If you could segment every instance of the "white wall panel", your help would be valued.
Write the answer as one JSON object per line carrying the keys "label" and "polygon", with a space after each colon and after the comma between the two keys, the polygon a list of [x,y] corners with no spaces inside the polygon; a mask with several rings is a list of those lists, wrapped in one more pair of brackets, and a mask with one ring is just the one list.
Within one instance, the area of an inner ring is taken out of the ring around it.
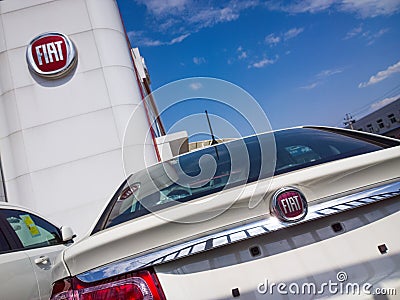
{"label": "white wall panel", "polygon": [[24,131],[24,138],[28,161],[31,171],[35,171],[46,168],[96,155],[119,148],[120,144],[117,133],[112,108],[99,111],[31,128]]}
{"label": "white wall panel", "polygon": [[8,54],[7,52],[2,52],[0,55],[0,95],[1,95],[13,89],[13,83],[11,75],[10,67],[9,63]]}
{"label": "white wall panel", "polygon": [[[135,105],[121,105],[117,106],[113,106],[113,113],[115,117],[116,124],[119,137],[121,144],[122,144],[124,138],[125,132],[125,130],[133,112],[137,106]],[[144,140],[145,137],[141,138],[140,137],[138,133],[137,139]],[[146,132],[143,132],[143,136],[144,134]]]}
{"label": "white wall panel", "polygon": [[6,45],[5,41],[3,28],[3,24],[0,18],[0,53],[6,50]]}
{"label": "white wall panel", "polygon": [[127,124],[127,131],[125,139],[125,145],[132,145],[153,144],[152,140],[149,127],[145,110],[143,105],[134,106],[134,110],[132,112],[132,116],[130,119],[129,124]]}
{"label": "white wall panel", "polygon": [[136,83],[136,78],[133,72],[132,68],[114,66],[103,68],[104,75],[107,83],[107,86],[112,104],[112,105],[135,104],[137,105],[141,103],[141,99],[137,96],[141,94],[140,93],[138,85]]}
{"label": "white wall panel", "polygon": [[29,167],[27,161],[26,154],[27,156],[23,134],[21,131],[10,135],[6,138],[0,139],[0,147],[2,160],[3,170],[3,174],[6,182],[8,185],[8,181],[29,173]]}
{"label": "white wall panel", "polygon": [[[31,209],[36,210],[37,202],[34,195],[35,195],[32,184],[31,179],[31,174],[26,174],[13,179],[7,181],[7,197],[9,200],[12,199],[12,203],[31,208]],[[3,164],[3,168],[5,168],[4,166]]]}
{"label": "white wall panel", "polygon": [[36,84],[15,90],[21,118],[22,128],[25,129],[44,124],[88,113],[89,112],[96,111],[110,107],[110,103],[104,78],[103,73],[101,69],[96,69],[89,72],[76,74],[72,80],[62,85],[50,88]]}
{"label": "white wall panel", "polygon": [[121,21],[117,5],[115,1],[93,0],[86,0],[87,5],[90,19],[93,28],[96,29],[101,28],[105,28],[117,30],[124,34],[124,30]]}
{"label": "white wall panel", "polygon": [[26,86],[34,84],[35,82],[28,70],[28,65],[26,61],[26,47],[19,47],[8,51],[9,62],[12,67],[10,70],[13,81],[14,87],[16,89]]}
{"label": "white wall panel", "polygon": [[[6,13],[12,11],[23,9],[33,6],[45,3],[50,2],[49,0],[21,0],[17,1],[13,0],[9,1],[10,0],[4,0],[6,1],[1,1],[0,6],[1,11],[2,13]],[[50,0],[53,1],[58,1],[56,0]]]}
{"label": "white wall panel", "polygon": [[[5,137],[9,135],[9,133],[7,121],[6,115],[4,107],[4,94],[2,97],[0,94],[0,140]],[[1,153],[1,147],[0,149],[0,155]]]}
{"label": "white wall panel", "polygon": [[[14,133],[21,130],[20,119],[18,111],[17,104],[15,99],[15,95],[14,91],[10,91],[2,96],[0,100],[2,102],[3,106],[4,120],[2,120],[2,124],[4,122],[6,123],[7,133],[3,135],[4,134],[0,134],[0,138]],[[0,129],[0,132],[2,132],[2,129]]]}
{"label": "white wall panel", "polygon": [[129,49],[127,46],[125,35],[117,31],[110,29],[96,29],[94,31],[96,42],[99,52],[101,62],[103,67],[112,66],[124,66],[133,69],[132,62]]}
{"label": "white wall panel", "polygon": [[83,32],[75,34],[69,36],[77,48],[78,54],[78,60],[77,73],[87,72],[95,69],[101,68],[101,64],[95,39],[93,31],[86,31],[88,32]]}
{"label": "white wall panel", "polygon": [[46,32],[57,31],[68,35],[80,32],[91,30],[91,26],[85,2],[84,0],[66,0],[62,1],[54,1],[44,4],[31,7],[27,9],[22,9],[3,14],[3,25],[8,49],[12,49],[20,47],[24,47],[35,37],[39,34]]}
{"label": "white wall panel", "polygon": [[45,201],[37,201],[38,209],[41,213],[47,216],[53,216],[58,220],[64,220],[63,223],[74,227],[74,231],[81,235],[88,229],[98,215],[100,211],[109,200],[114,192],[122,182],[120,178],[124,178],[121,160],[121,149],[119,149],[84,159],[39,171],[31,173],[33,185],[35,186],[35,197]]}
{"label": "white wall panel", "polygon": [[153,165],[156,160],[156,157],[154,151],[154,146],[151,144],[144,144],[142,145],[135,145],[125,146],[123,149],[123,155],[124,169],[127,175],[134,173],[147,167]]}

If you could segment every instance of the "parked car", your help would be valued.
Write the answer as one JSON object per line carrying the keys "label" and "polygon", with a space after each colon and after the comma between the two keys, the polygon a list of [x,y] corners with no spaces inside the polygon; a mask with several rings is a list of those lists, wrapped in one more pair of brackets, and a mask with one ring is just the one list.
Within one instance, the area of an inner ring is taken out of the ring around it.
{"label": "parked car", "polygon": [[308,126],[260,134],[198,150],[155,165],[130,176],[119,188],[97,220],[88,236],[65,250],[54,275],[52,299],[245,299],[288,298],[301,295],[308,299],[319,297],[340,297],[356,294],[363,298],[372,298],[384,290],[388,299],[400,291],[400,242],[397,231],[400,227],[400,141],[367,133],[337,128]]}
{"label": "parked car", "polygon": [[68,227],[57,227],[31,211],[24,208],[6,203],[0,203],[0,299],[8,300],[37,299],[50,299],[52,285],[51,276],[52,269],[56,258],[60,253],[64,249],[73,242],[74,236],[72,230]]}

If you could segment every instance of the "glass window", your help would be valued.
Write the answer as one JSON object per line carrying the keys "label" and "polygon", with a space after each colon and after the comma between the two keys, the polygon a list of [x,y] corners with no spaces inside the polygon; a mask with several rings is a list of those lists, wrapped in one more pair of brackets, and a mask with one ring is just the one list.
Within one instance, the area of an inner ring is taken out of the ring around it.
{"label": "glass window", "polygon": [[380,120],[377,120],[377,125],[378,123],[379,128],[384,128],[385,127],[382,119],[378,119]]}
{"label": "glass window", "polygon": [[285,147],[284,151],[287,151],[292,158],[294,162],[298,164],[315,161],[321,159],[321,157],[309,147],[305,145],[295,145],[293,146]]}
{"label": "glass window", "polygon": [[395,116],[393,115],[395,114],[389,114],[388,117],[390,121],[393,125],[394,122],[395,124],[396,122],[397,121]]}
{"label": "glass window", "polygon": [[60,232],[58,228],[46,221],[32,214],[23,211],[13,210],[3,210],[3,214],[5,215],[5,218],[12,228],[21,242],[24,249],[25,248],[35,248],[54,245],[62,243]]}
{"label": "glass window", "polygon": [[11,249],[10,246],[3,233],[0,228],[0,253],[8,252]]}
{"label": "glass window", "polygon": [[368,124],[367,127],[367,131],[371,133],[374,133],[374,130],[372,125],[370,124]]}
{"label": "glass window", "polygon": [[[211,194],[225,189],[277,175],[331,161],[379,150],[390,146],[383,143],[377,144],[369,137],[355,131],[361,137],[355,137],[328,131],[308,128],[298,128],[257,135],[210,147],[195,151],[158,164],[130,176],[125,185],[121,187],[104,213],[96,227],[95,232],[103,228],[107,228],[149,213]],[[276,150],[276,161],[274,160],[275,154],[270,147],[273,139],[273,145]]]}

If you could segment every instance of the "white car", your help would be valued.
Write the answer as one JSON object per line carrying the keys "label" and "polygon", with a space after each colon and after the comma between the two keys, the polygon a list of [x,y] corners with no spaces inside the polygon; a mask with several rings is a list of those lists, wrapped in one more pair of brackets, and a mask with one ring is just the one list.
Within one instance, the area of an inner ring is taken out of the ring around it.
{"label": "white car", "polygon": [[336,128],[307,126],[260,134],[195,151],[155,165],[132,175],[124,182],[101,214],[90,235],[65,250],[55,270],[52,299],[240,299],[337,298],[357,296],[362,299],[374,299],[382,295],[387,299],[400,296],[400,241],[398,231],[400,227],[400,141],[372,134]]}
{"label": "white car", "polygon": [[63,227],[60,229],[31,211],[21,207],[1,202],[0,207],[0,299],[8,300],[49,299],[51,294],[51,287],[52,269],[57,256],[69,245],[71,244],[74,236],[72,230],[68,227]]}

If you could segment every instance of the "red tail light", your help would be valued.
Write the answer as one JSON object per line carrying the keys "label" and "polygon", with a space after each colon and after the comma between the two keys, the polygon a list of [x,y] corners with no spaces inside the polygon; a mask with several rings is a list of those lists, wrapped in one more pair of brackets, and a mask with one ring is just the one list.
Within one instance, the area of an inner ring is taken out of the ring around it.
{"label": "red tail light", "polygon": [[76,278],[70,278],[58,281],[54,285],[51,300],[104,300],[108,299],[117,300],[165,300],[165,297],[155,274],[148,271],[140,271],[138,272],[117,277],[94,283],[85,283],[80,281]]}

